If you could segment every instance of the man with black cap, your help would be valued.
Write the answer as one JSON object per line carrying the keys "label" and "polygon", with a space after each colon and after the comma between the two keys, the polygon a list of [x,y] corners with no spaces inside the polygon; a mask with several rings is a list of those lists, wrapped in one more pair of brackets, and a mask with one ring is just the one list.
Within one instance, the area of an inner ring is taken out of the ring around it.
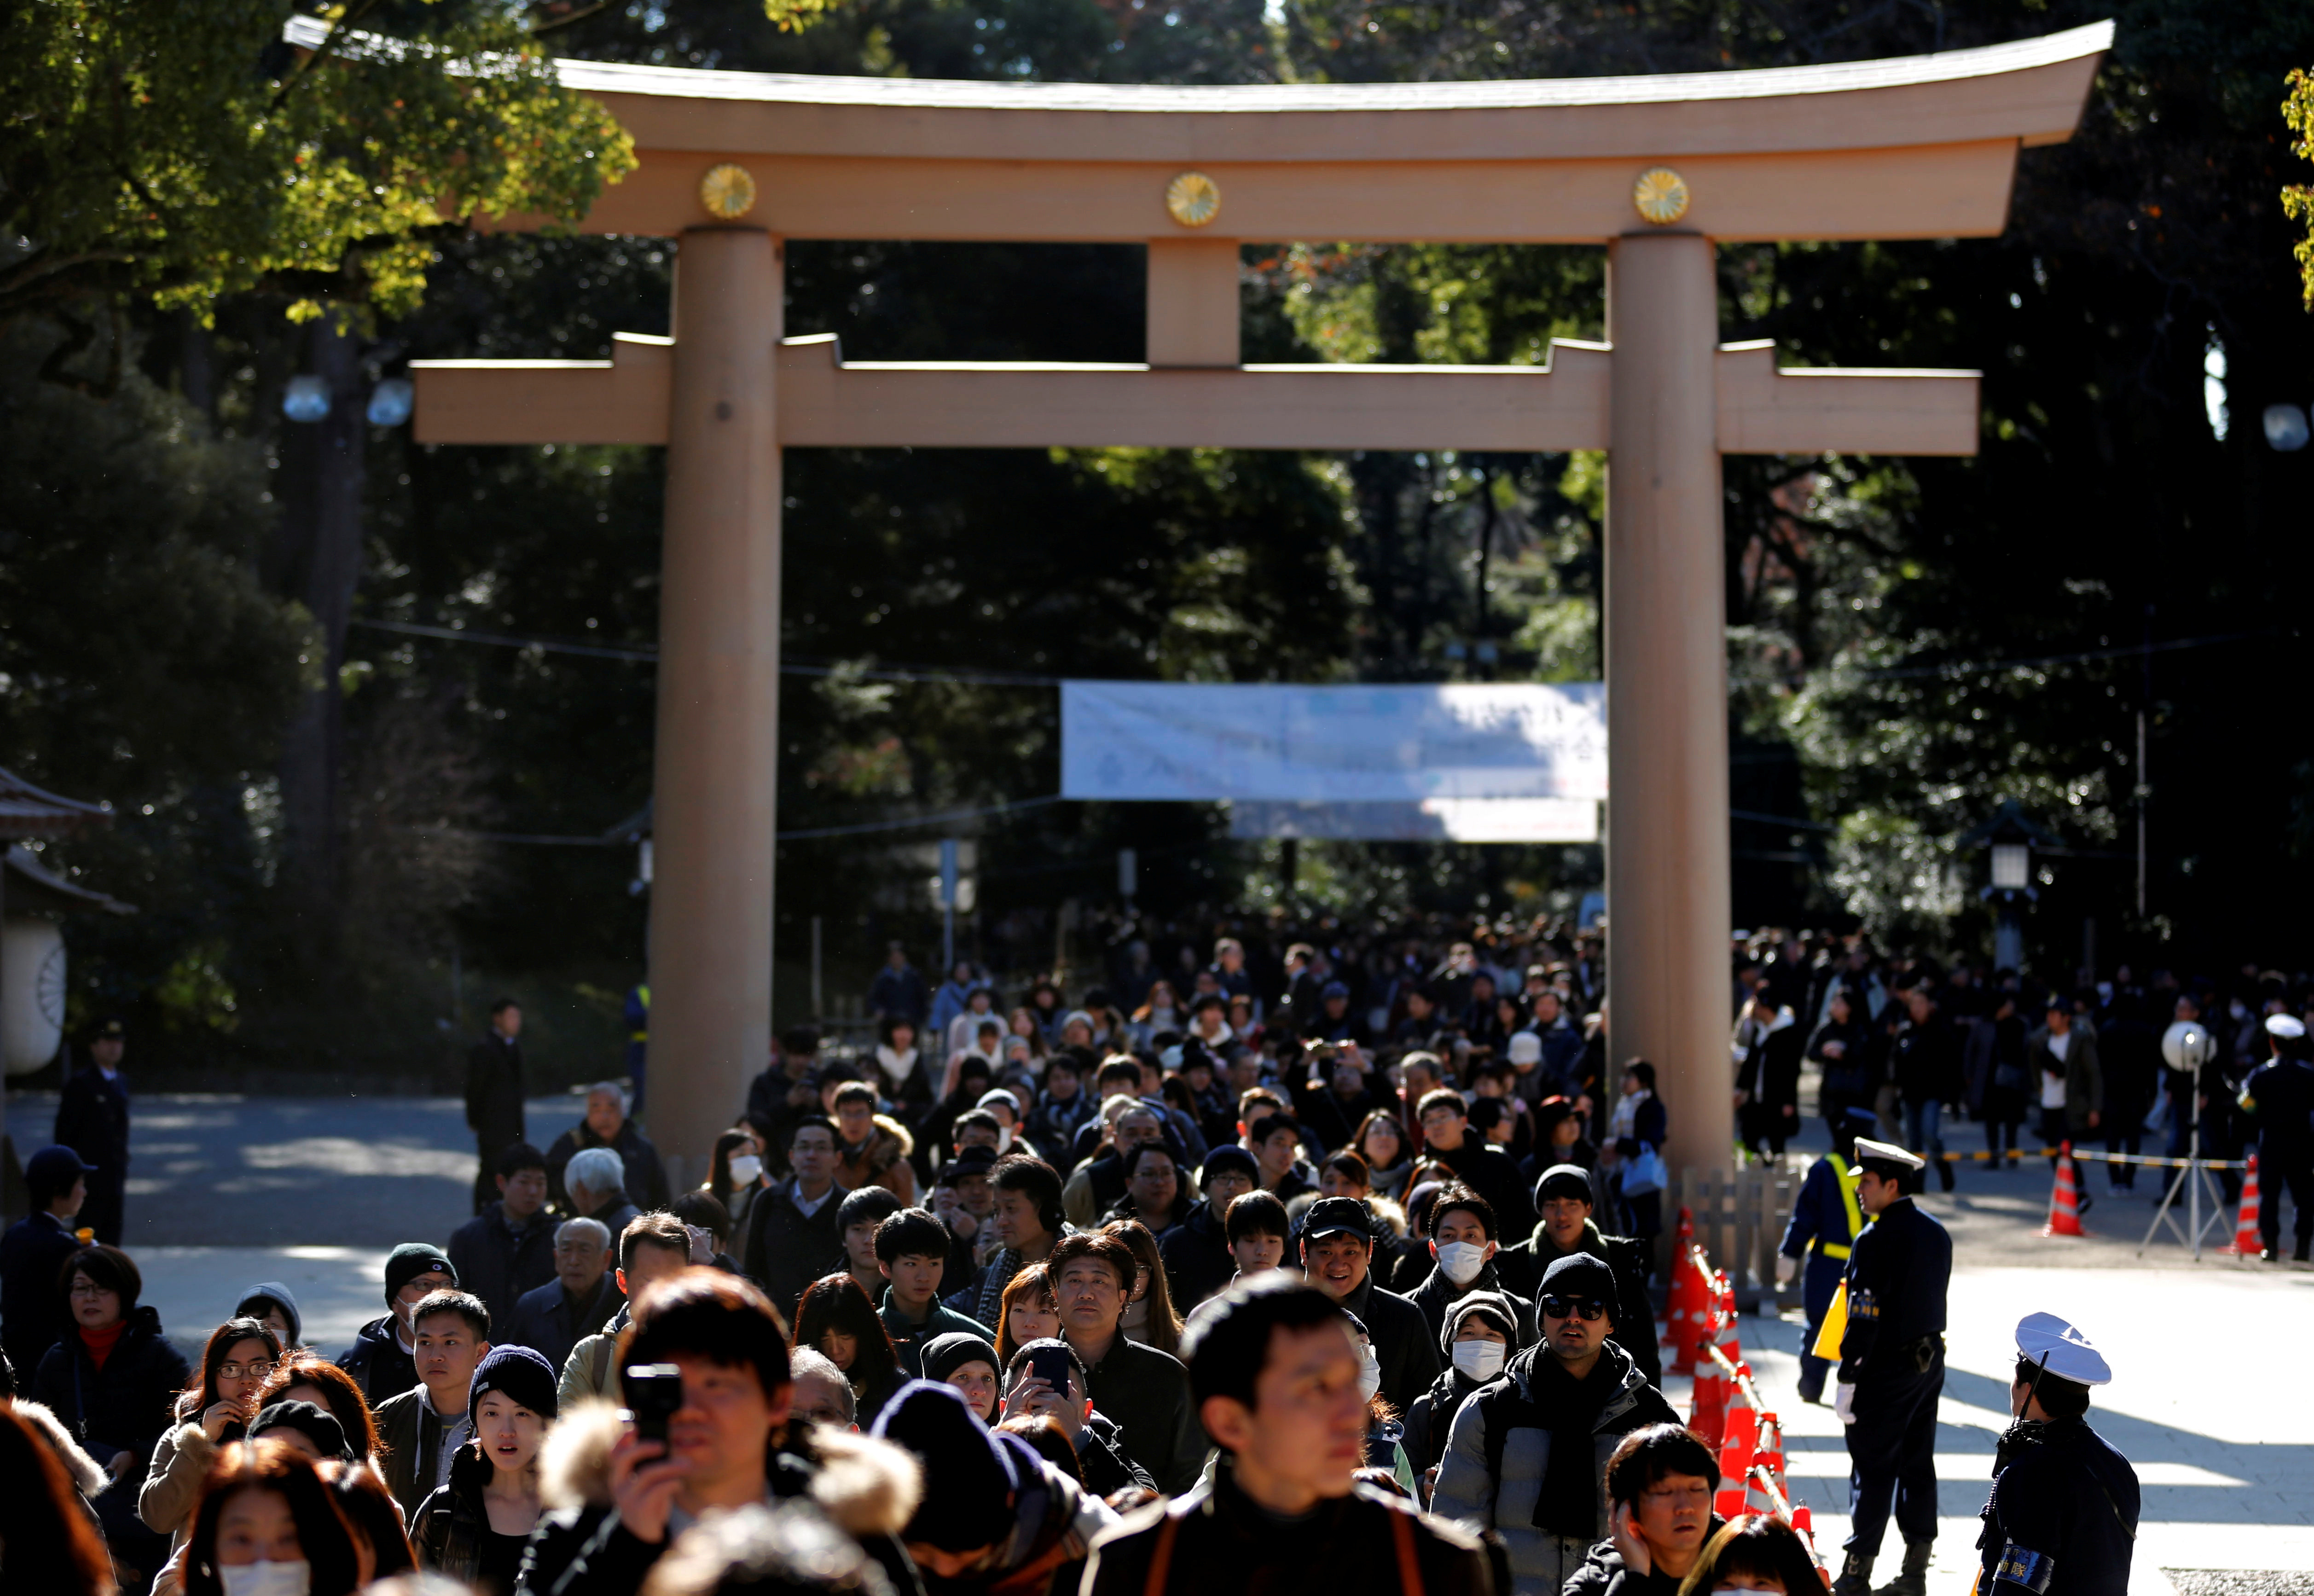
{"label": "man with black cap", "polygon": [[358,1384],[373,1410],[390,1398],[419,1385],[411,1316],[416,1306],[434,1291],[457,1288],[457,1274],[447,1255],[429,1243],[406,1242],[392,1249],[384,1267],[384,1297],[390,1312],[362,1326],[353,1345],[332,1360]]}
{"label": "man with black cap", "polygon": [[1234,1143],[1214,1147],[1204,1161],[1199,1180],[1204,1200],[1158,1241],[1174,1305],[1183,1314],[1226,1286],[1235,1272],[1225,1230],[1229,1204],[1253,1189],[1259,1178],[1259,1164],[1250,1152]]}
{"label": "man with black cap", "polygon": [[1432,1511],[1475,1530],[1498,1530],[1507,1545],[1517,1596],[1556,1596],[1610,1529],[1604,1468],[1622,1436],[1643,1426],[1680,1422],[1669,1404],[1639,1371],[1630,1354],[1612,1342],[1617,1279],[1604,1259],[1577,1251],[1550,1265],[1537,1301],[1542,1340],[1512,1357],[1501,1378],[1468,1397],[1453,1420],[1432,1500]]}
{"label": "man with black cap", "polygon": [[116,1017],[100,1020],[89,1038],[89,1064],[66,1080],[59,1098],[54,1141],[75,1151],[88,1168],[88,1195],[80,1214],[83,1226],[93,1230],[96,1241],[116,1247],[120,1241],[130,1136],[129,1092],[120,1064],[125,1048],[125,1025]]}
{"label": "man with black cap", "polygon": [[1606,1263],[1615,1281],[1612,1319],[1618,1329],[1609,1339],[1629,1354],[1649,1384],[1661,1385],[1660,1352],[1651,1302],[1647,1292],[1647,1243],[1637,1239],[1605,1236],[1593,1220],[1594,1195],[1589,1175],[1577,1164],[1557,1164],[1545,1168],[1534,1186],[1535,1225],[1528,1239],[1503,1249],[1495,1261],[1504,1290],[1525,1298],[1538,1295],[1543,1276],[1559,1259],[1581,1253]]}
{"label": "man with black cap", "polygon": [[1429,1321],[1412,1301],[1381,1288],[1371,1276],[1374,1242],[1369,1209],[1354,1197],[1320,1198],[1305,1212],[1298,1247],[1307,1281],[1365,1325],[1380,1367],[1382,1396],[1401,1413],[1435,1380],[1440,1369],[1439,1355]]}
{"label": "man with black cap", "polygon": [[1939,1512],[1933,1443],[1945,1367],[1944,1341],[1952,1250],[1949,1234],[1906,1195],[1927,1160],[1900,1147],[1860,1137],[1854,1141],[1858,1201],[1870,1219],[1854,1243],[1844,1279],[1847,1320],[1841,1345],[1835,1410],[1845,1424],[1851,1463],[1850,1531],[1834,1596],[1865,1596],[1892,1505],[1905,1547],[1903,1573],[1872,1596],[1924,1596]]}
{"label": "man with black cap", "polygon": [[82,1245],[75,1234],[75,1221],[85,1203],[90,1168],[72,1148],[57,1144],[36,1151],[23,1168],[31,1211],[0,1237],[0,1344],[10,1363],[26,1381],[60,1334],[57,1280],[64,1264]]}
{"label": "man with black cap", "polygon": [[[1877,1115],[1868,1108],[1849,1107],[1834,1124],[1833,1151],[1811,1164],[1780,1245],[1781,1259],[1806,1260],[1803,1291],[1806,1323],[1801,1344],[1798,1388],[1802,1401],[1820,1405],[1832,1362],[1813,1354],[1816,1340],[1847,1266],[1855,1239],[1866,1221],[1856,1194],[1856,1177],[1850,1173],[1856,1138],[1877,1128]],[[1779,1264],[1779,1277],[1789,1278],[1785,1265]]]}
{"label": "man with black cap", "polygon": [[2278,1012],[2265,1018],[2264,1030],[2274,1056],[2248,1075],[2238,1101],[2256,1125],[2260,1189],[2259,1225],[2263,1261],[2278,1262],[2282,1200],[2287,1185],[2295,1204],[2295,1260],[2310,1261],[2310,1243],[2314,1243],[2314,1065],[2309,1065],[2306,1026],[2295,1016]]}
{"label": "man with black cap", "polygon": [[1175,1501],[1148,1503],[1098,1539],[1082,1586],[1087,1596],[1168,1596],[1173,1592],[1422,1592],[1431,1596],[1490,1596],[1495,1589],[1487,1554],[1475,1538],[1356,1477],[1364,1458],[1368,1416],[1358,1382],[1360,1359],[1345,1314],[1334,1298],[1274,1272],[1231,1287],[1185,1344],[1200,1421],[1221,1451],[1211,1478]]}
{"label": "man with black cap", "polygon": [[952,1387],[913,1380],[900,1389],[879,1414],[873,1433],[919,1458],[928,1486],[900,1538],[930,1593],[994,1592],[1027,1596],[1077,1588],[1077,1570],[1094,1537],[1118,1521],[1113,1511],[1064,1476],[1020,1437],[986,1428]]}
{"label": "man with black cap", "polygon": [[2139,1482],[2128,1460],[2085,1423],[2091,1387],[2110,1383],[2113,1371],[2084,1333],[2053,1313],[2027,1315],[2016,1327],[2017,1361],[2009,1399],[2016,1422],[2001,1437],[1996,1455],[1993,1488],[1981,1516],[1979,1596],[2104,1596],[2129,1589],[2133,1548],[2141,1507]]}

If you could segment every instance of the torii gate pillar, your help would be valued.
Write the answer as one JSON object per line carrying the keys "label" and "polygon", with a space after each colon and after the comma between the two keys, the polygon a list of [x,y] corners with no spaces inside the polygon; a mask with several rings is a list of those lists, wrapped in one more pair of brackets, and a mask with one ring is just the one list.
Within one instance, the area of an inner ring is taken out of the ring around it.
{"label": "torii gate pillar", "polygon": [[1714,243],[1700,234],[1625,235],[1610,246],[1607,325],[1613,361],[1603,600],[1609,782],[1606,861],[1611,944],[1608,962],[1610,1077],[1635,1055],[1654,1062],[1663,1098],[1675,1107],[1668,1162],[1709,1168],[1724,1161],[1730,1143],[1733,1073],[1727,1020],[1730,912],[1722,485],[1717,407],[1718,316]]}
{"label": "torii gate pillar", "polygon": [[[779,242],[761,229],[706,227],[684,231],[676,263],[655,752],[653,885],[649,909],[652,1068],[671,1088],[653,1094],[654,1139],[678,1156],[711,1147],[768,1057],[771,997],[781,595],[782,457],[776,418],[777,357],[782,328],[783,276]],[[675,1171],[693,1185],[703,1170]]]}

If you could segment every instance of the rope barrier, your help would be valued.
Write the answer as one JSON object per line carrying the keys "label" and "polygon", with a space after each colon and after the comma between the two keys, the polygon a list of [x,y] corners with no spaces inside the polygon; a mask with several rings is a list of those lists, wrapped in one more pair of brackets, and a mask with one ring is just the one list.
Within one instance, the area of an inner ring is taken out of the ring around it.
{"label": "rope barrier", "polygon": [[[2247,1170],[2248,1160],[2195,1160],[2160,1156],[2088,1151],[2076,1148],[2071,1156],[2079,1161],[2154,1168],[2195,1168],[2212,1170]],[[2059,1156],[2059,1149],[2052,1147],[2037,1151],[2009,1149],[1997,1154],[1989,1151],[1933,1154],[1930,1161],[1945,1163],[2003,1161],[2014,1163],[2031,1157],[2053,1161]]]}

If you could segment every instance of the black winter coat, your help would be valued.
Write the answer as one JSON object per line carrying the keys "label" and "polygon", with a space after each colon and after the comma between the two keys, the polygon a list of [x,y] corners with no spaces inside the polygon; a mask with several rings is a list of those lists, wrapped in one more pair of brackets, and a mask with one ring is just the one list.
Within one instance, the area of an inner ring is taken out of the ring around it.
{"label": "black winter coat", "polygon": [[188,1381],[189,1362],[163,1336],[156,1310],[149,1306],[132,1309],[128,1327],[99,1370],[75,1329],[69,1327],[42,1357],[30,1391],[32,1398],[49,1407],[80,1443],[102,1463],[124,1449],[146,1462],[161,1435],[172,1424],[174,1401]]}
{"label": "black winter coat", "polygon": [[0,1239],[0,1343],[20,1381],[35,1373],[44,1354],[56,1342],[62,1327],[58,1287],[61,1270],[81,1246],[67,1224],[43,1212],[17,1221]]}
{"label": "black winter coat", "polygon": [[492,1031],[476,1042],[468,1054],[465,1089],[465,1115],[486,1160],[495,1159],[506,1147],[525,1141],[525,1082],[520,1045]]}
{"label": "black winter coat", "polygon": [[1235,1273],[1235,1264],[1230,1253],[1223,1221],[1214,1216],[1210,1203],[1200,1202],[1181,1222],[1159,1239],[1159,1249],[1176,1309],[1183,1313],[1226,1287]]}
{"label": "black winter coat", "polygon": [[412,1356],[401,1348],[394,1315],[389,1313],[362,1326],[353,1345],[332,1360],[359,1386],[373,1412],[385,1401],[419,1385]]}
{"label": "black winter coat", "polygon": [[494,1327],[508,1321],[521,1295],[555,1278],[552,1249],[555,1221],[542,1211],[519,1229],[508,1223],[501,1203],[494,1203],[453,1233],[446,1249],[461,1289],[480,1298],[490,1311]]}
{"label": "black winter coat", "polygon": [[843,1267],[843,1246],[836,1221],[843,1193],[831,1187],[816,1212],[807,1216],[794,1203],[792,1180],[759,1193],[750,1204],[741,1257],[744,1274],[759,1283],[791,1326],[800,1297],[814,1281]]}

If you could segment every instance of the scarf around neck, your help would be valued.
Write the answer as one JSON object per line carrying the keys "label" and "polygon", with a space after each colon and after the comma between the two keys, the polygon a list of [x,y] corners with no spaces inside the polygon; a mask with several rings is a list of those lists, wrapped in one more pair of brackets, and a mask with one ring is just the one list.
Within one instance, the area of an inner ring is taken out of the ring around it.
{"label": "scarf around neck", "polygon": [[1598,1471],[1593,1432],[1600,1415],[1621,1387],[1615,1364],[1603,1350],[1587,1376],[1578,1381],[1568,1375],[1560,1361],[1545,1351],[1536,1358],[1533,1380],[1536,1406],[1555,1417],[1544,1474],[1532,1521],[1536,1528],[1565,1539],[1594,1539],[1599,1531]]}

